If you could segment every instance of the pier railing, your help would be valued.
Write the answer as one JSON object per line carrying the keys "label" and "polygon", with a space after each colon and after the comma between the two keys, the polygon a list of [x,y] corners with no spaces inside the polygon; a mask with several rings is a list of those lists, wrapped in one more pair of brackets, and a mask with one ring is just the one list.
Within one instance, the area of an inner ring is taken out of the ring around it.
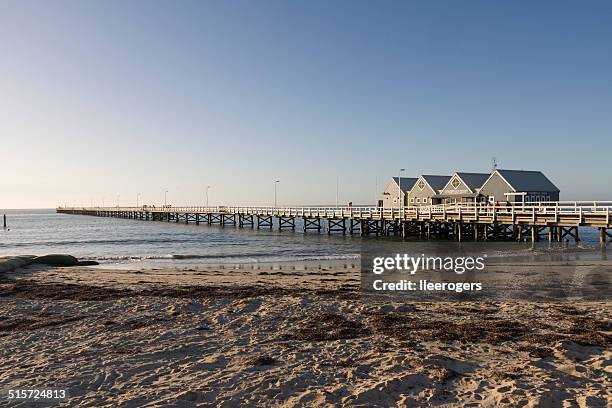
{"label": "pier railing", "polygon": [[142,220],[186,222],[231,225],[272,228],[274,218],[279,229],[287,228],[296,229],[295,218],[304,218],[303,228],[321,230],[323,220],[327,225],[328,233],[339,231],[346,234],[348,222],[349,233],[353,234],[356,224],[362,236],[370,233],[385,234],[401,232],[403,237],[417,230],[419,234],[445,236],[451,235],[460,240],[467,232],[476,240],[502,236],[512,239],[522,240],[528,230],[534,243],[546,229],[549,241],[556,240],[560,242],[569,235],[579,242],[579,227],[599,228],[600,242],[604,245],[612,234],[606,231],[612,227],[612,201],[559,201],[555,202],[499,203],[455,203],[394,208],[370,206],[191,206],[175,207],[171,206],[107,207],[59,207],[56,212],[62,213],[138,219]]}
{"label": "pier railing", "polygon": [[226,214],[259,215],[291,217],[318,217],[347,218],[360,217],[394,219],[412,219],[434,215],[458,214],[478,216],[540,214],[586,215],[590,214],[605,215],[612,213],[612,201],[558,201],[556,202],[510,203],[463,203],[441,204],[418,206],[408,206],[401,208],[390,208],[371,206],[293,206],[289,207],[277,206],[171,206],[155,207],[151,206],[129,207],[59,207],[57,211],[81,211],[85,212],[108,211],[128,212],[133,211],[159,213]]}

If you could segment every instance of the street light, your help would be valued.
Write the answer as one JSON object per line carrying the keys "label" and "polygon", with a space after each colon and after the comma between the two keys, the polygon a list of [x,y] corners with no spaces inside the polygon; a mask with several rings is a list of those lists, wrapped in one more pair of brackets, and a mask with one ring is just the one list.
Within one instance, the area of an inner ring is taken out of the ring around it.
{"label": "street light", "polygon": [[117,195],[117,207],[119,207],[119,201],[120,195]]}
{"label": "street light", "polygon": [[279,182],[279,180],[275,180],[274,183],[274,206],[276,209],[277,205],[277,185]]}
{"label": "street light", "polygon": [[376,205],[378,208],[378,196],[379,198],[378,189],[378,179],[376,175],[375,180],[375,196],[374,196]]}
{"label": "street light", "polygon": [[209,204],[209,190],[211,187],[209,184],[206,188],[206,205],[208,208]]}
{"label": "street light", "polygon": [[402,196],[401,181],[401,174],[406,170],[402,168],[402,169],[399,170],[398,181],[398,204],[400,209],[399,213],[400,217],[401,218],[404,205]]}
{"label": "street light", "polygon": [[139,205],[139,198],[141,194],[139,193],[137,193],[136,198],[136,204],[137,204],[136,206],[138,209]]}
{"label": "street light", "polygon": [[336,208],[338,208],[339,196],[339,176],[337,176],[336,183]]}
{"label": "street light", "polygon": [[167,205],[167,196],[168,190],[166,190],[164,194],[164,207],[168,206]]}

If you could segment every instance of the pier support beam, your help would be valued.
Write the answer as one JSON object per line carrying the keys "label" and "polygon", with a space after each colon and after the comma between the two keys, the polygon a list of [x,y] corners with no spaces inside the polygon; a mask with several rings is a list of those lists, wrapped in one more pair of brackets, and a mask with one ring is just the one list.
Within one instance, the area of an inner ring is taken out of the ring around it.
{"label": "pier support beam", "polygon": [[268,228],[271,230],[273,227],[273,218],[272,216],[268,216],[258,215],[257,218],[257,229],[264,228]]}
{"label": "pier support beam", "polygon": [[536,226],[531,226],[531,241],[534,242],[538,242],[539,240],[538,227]]}
{"label": "pier support beam", "polygon": [[[601,245],[606,245],[610,242],[612,242],[612,233],[608,233],[605,227],[602,227],[598,230],[600,230],[600,241]],[[609,242],[607,240],[607,239],[609,236],[610,240]]]}
{"label": "pier support beam", "polygon": [[345,220],[344,218],[340,219],[327,218],[327,224],[328,226],[327,231],[328,235],[332,233],[333,232],[342,232],[343,235],[346,234],[346,229]]}
{"label": "pier support beam", "polygon": [[304,217],[303,220],[303,228],[304,232],[308,231],[309,230],[316,230],[320,232],[322,227],[321,224],[321,218],[310,218]]}
{"label": "pier support beam", "polygon": [[284,228],[291,228],[294,232],[295,228],[295,217],[287,217],[279,216],[278,219],[279,220],[278,229],[280,232]]}
{"label": "pier support beam", "polygon": [[252,215],[244,215],[240,214],[238,215],[239,223],[239,227],[242,228],[246,226],[254,227],[254,216]]}
{"label": "pier support beam", "polygon": [[493,223],[491,224],[484,224],[484,232],[483,239],[486,240],[492,239],[495,240],[507,240],[518,239],[516,234],[523,235],[524,231],[524,227],[521,226],[520,230],[517,231],[514,225],[510,224]]}
{"label": "pier support beam", "polygon": [[194,223],[199,224],[199,214],[195,214],[187,213],[185,215],[185,223],[187,224],[191,221],[196,222]]}
{"label": "pier support beam", "polygon": [[236,215],[234,214],[221,214],[221,224],[222,226],[229,225],[236,225]]}
{"label": "pier support beam", "polygon": [[381,224],[382,223],[377,220],[361,220],[360,223],[360,235],[363,236],[368,235],[366,234],[374,233],[378,236],[381,232],[382,228]]}
{"label": "pier support beam", "polygon": [[560,243],[566,236],[570,236],[573,237],[576,243],[580,241],[579,233],[577,225],[573,227],[558,227],[560,228],[559,235],[559,239]]}
{"label": "pier support beam", "polygon": [[352,236],[353,235],[356,227],[360,227],[360,225],[361,225],[359,220],[356,220],[351,218],[350,220],[349,218],[349,232]]}
{"label": "pier support beam", "polygon": [[393,220],[383,220],[381,221],[382,225],[382,231],[383,235],[387,236],[390,235],[396,235],[399,230],[399,221]]}
{"label": "pier support beam", "polygon": [[406,238],[411,235],[415,235],[416,236],[420,235],[420,222],[410,221],[401,221],[400,224],[400,230],[402,238]]}
{"label": "pier support beam", "polygon": [[525,241],[524,240],[524,234],[526,229],[525,228],[522,224],[518,224],[516,227],[515,232],[515,239],[519,242]]}
{"label": "pier support beam", "polygon": [[548,242],[555,242],[557,239],[557,227],[553,227],[552,225],[548,227]]}

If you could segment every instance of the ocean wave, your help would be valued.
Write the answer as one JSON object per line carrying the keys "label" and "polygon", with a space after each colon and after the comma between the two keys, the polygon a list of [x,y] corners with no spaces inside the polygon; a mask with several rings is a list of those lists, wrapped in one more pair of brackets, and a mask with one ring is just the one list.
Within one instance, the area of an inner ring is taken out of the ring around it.
{"label": "ocean wave", "polygon": [[96,260],[102,262],[119,262],[142,261],[188,261],[186,260],[203,261],[197,263],[205,263],[213,261],[216,263],[258,263],[281,262],[320,261],[330,261],[353,260],[359,259],[359,254],[343,254],[321,255],[292,255],[280,256],[276,254],[251,254],[241,255],[183,254],[169,254],[165,255],[149,255],[137,256],[133,255],[121,256],[97,256],[89,257],[88,259]]}
{"label": "ocean wave", "polygon": [[170,238],[173,244],[182,243],[180,244],[191,243],[204,243],[208,245],[215,244],[220,244],[224,246],[245,246],[249,244],[245,242],[232,242],[225,239],[208,239],[204,241],[199,237],[182,237],[174,235],[169,237],[161,236],[158,238],[153,238],[149,237],[140,239],[136,238],[116,239],[85,239],[81,240],[33,241],[25,241],[9,243],[0,243],[1,246],[21,247],[36,246],[40,245],[45,246],[62,246],[85,245],[93,244],[96,245],[146,245],[167,243]]}

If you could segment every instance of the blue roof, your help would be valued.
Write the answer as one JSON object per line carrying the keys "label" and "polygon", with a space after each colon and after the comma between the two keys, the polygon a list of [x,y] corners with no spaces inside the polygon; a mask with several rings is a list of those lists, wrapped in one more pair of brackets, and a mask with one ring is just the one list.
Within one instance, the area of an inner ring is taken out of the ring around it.
{"label": "blue roof", "polygon": [[422,177],[426,180],[429,185],[435,190],[439,190],[443,189],[446,184],[447,184],[451,177],[452,176],[432,175],[423,175]]}
{"label": "blue roof", "polygon": [[559,192],[559,190],[542,172],[538,171],[512,170],[504,170],[498,169],[499,174],[518,192]]}
{"label": "blue roof", "polygon": [[456,173],[470,189],[480,188],[488,178],[490,175],[490,173],[476,173],[458,172]]}
{"label": "blue roof", "polygon": [[[399,185],[401,190],[405,192],[410,191],[418,179],[416,178],[411,178],[401,177]],[[394,182],[398,185],[398,177],[393,177]]]}

